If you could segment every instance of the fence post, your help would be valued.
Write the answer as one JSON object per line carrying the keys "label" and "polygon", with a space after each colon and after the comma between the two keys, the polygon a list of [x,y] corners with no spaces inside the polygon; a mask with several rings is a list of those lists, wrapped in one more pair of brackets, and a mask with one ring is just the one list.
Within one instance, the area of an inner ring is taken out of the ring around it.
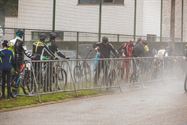
{"label": "fence post", "polygon": [[98,38],[98,42],[100,42],[101,38],[101,30],[102,16],[102,4],[103,0],[100,0],[99,7],[99,25]]}
{"label": "fence post", "polygon": [[136,22],[137,8],[137,0],[134,0],[134,41],[136,41]]}
{"label": "fence post", "polygon": [[183,38],[184,24],[184,0],[182,0],[181,14],[181,42],[185,41],[184,40]]}
{"label": "fence post", "polygon": [[175,5],[175,0],[171,0],[171,12],[170,10],[171,14],[170,25],[170,37],[172,41],[170,42],[174,42],[175,40],[175,9],[176,3]]}
{"label": "fence post", "polygon": [[54,33],[55,29],[55,23],[56,11],[56,0],[53,0],[53,15],[52,24],[53,22],[52,27],[53,25],[52,30]]}
{"label": "fence post", "polygon": [[117,42],[119,42],[119,36],[121,35],[117,34]]}
{"label": "fence post", "polygon": [[[76,59],[78,59],[79,47],[79,32],[77,32],[77,36],[76,47]],[[78,60],[76,60],[76,65],[78,65]]]}
{"label": "fence post", "polygon": [[162,42],[162,30],[163,26],[162,28],[163,18],[163,0],[161,0],[161,7],[160,20],[160,42]]}

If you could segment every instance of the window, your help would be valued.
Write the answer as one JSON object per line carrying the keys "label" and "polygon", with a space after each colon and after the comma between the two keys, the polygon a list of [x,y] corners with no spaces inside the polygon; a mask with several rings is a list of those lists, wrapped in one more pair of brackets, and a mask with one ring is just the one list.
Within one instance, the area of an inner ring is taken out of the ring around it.
{"label": "window", "polygon": [[99,2],[99,0],[79,0],[79,4],[98,4]]}
{"label": "window", "polygon": [[104,3],[113,3],[115,1],[113,0],[103,0]]}
{"label": "window", "polygon": [[7,2],[5,4],[5,16],[10,16],[13,17],[11,16],[16,17],[18,16],[18,0],[7,0]]}
{"label": "window", "polygon": [[[100,0],[78,0],[78,4],[83,4],[90,5],[94,4],[92,5],[96,4],[99,4],[100,2]],[[119,5],[121,4],[122,6],[124,4],[124,0],[102,0],[103,2],[103,4],[111,4],[116,5],[114,4]]]}

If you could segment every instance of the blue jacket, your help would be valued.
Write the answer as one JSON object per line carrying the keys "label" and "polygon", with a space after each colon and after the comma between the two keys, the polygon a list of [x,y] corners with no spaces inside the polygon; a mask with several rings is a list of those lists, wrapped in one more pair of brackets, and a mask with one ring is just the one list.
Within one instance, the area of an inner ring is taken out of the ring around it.
{"label": "blue jacket", "polygon": [[0,53],[0,70],[11,70],[12,66],[13,68],[13,64],[14,58],[13,60],[13,55],[12,51],[11,51],[7,49],[3,49],[5,50],[1,50]]}

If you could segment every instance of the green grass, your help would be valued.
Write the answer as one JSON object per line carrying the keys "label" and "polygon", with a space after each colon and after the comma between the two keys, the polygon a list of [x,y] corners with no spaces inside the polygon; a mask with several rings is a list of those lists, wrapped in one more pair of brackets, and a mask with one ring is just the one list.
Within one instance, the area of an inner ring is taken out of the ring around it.
{"label": "green grass", "polygon": [[41,95],[40,98],[40,102],[38,96],[20,96],[16,98],[8,100],[4,99],[5,100],[0,100],[0,111],[3,110],[8,110],[22,107],[27,106],[35,105],[48,102],[54,102],[62,100],[72,99],[74,98],[87,96],[96,95],[99,93],[97,90],[80,90],[82,91],[78,91],[76,95],[75,92],[64,92],[51,94]]}

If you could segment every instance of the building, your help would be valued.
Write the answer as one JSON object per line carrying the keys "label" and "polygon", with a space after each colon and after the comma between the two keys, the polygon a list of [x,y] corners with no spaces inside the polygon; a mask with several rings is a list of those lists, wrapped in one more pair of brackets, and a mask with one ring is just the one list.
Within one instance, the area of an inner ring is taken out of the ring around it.
{"label": "building", "polygon": [[[163,4],[162,19],[161,16],[161,0],[137,0],[136,17],[136,21],[134,23],[135,12],[134,14],[135,7],[134,0],[103,0],[102,9],[102,17],[101,32],[104,33],[117,34],[134,35],[134,27],[136,23],[136,35],[141,36],[145,36],[148,34],[154,34],[160,37],[161,30],[161,26],[162,28],[162,37],[170,37],[170,22],[171,0],[163,0]],[[89,32],[98,33],[99,23],[99,0],[56,0],[55,23],[55,30],[62,31],[70,31]],[[53,13],[54,15],[53,6],[53,0],[18,0],[18,15],[13,17],[9,16],[5,17],[4,23],[5,27],[17,28],[51,30],[53,29]],[[176,38],[181,39],[181,16],[182,18],[181,9],[181,0],[176,0],[175,35]],[[26,34],[31,34],[26,37],[28,41],[33,38],[34,32],[33,30],[29,30]],[[187,33],[187,28],[185,24],[184,27],[183,34]],[[187,40],[186,36],[184,34],[184,39]],[[187,2],[183,5],[187,6]],[[162,20],[162,26],[161,24],[161,18]],[[186,19],[184,17],[184,22]],[[132,37],[127,38],[131,39]],[[93,39],[97,40],[96,38]]]}

